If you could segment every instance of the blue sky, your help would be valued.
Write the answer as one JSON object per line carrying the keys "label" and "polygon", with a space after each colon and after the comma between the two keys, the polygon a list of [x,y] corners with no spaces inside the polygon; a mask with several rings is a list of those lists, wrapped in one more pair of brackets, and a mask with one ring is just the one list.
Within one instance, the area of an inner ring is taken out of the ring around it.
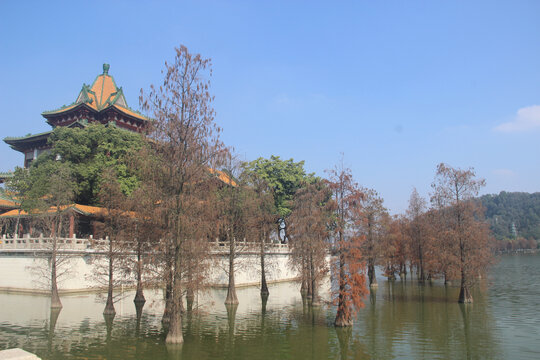
{"label": "blue sky", "polygon": [[[175,46],[182,45],[213,60],[212,90],[215,96],[216,121],[223,129],[223,140],[247,160],[274,155],[306,161],[306,169],[321,175],[339,161],[341,153],[360,184],[376,189],[384,198],[386,206],[394,213],[405,210],[413,185],[423,196],[428,196],[437,163],[444,162],[460,168],[472,167],[488,182],[482,193],[505,191],[540,192],[540,1],[357,1],[353,2],[273,1],[158,1],[28,2],[2,1],[0,29],[0,138],[50,130],[40,113],[74,101],[83,83],[91,83],[106,61],[111,64],[110,73],[124,90],[129,105],[138,110],[138,92],[160,82],[164,61],[173,59]],[[0,142],[0,171],[8,171],[23,163],[23,156]]]}

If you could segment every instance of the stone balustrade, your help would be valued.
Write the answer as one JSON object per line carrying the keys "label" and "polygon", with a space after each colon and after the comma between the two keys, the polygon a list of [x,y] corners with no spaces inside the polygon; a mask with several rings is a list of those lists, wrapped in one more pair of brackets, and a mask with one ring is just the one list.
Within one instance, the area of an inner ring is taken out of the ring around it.
{"label": "stone balustrade", "polygon": [[[0,251],[7,250],[36,250],[49,251],[52,247],[52,238],[41,235],[38,237],[31,237],[30,234],[26,234],[22,237],[8,237],[4,233],[0,239]],[[71,238],[57,238],[57,247],[59,251],[72,251],[93,252],[106,250],[109,241],[107,236],[105,239],[95,239],[91,236],[83,238],[78,238],[75,236]],[[256,253],[260,251],[260,243],[244,241],[238,241],[236,244],[236,251],[240,253]],[[266,251],[272,253],[289,253],[289,248],[288,244],[274,243],[269,243],[265,245]],[[220,254],[229,254],[229,243],[216,241],[211,243],[213,252]]]}

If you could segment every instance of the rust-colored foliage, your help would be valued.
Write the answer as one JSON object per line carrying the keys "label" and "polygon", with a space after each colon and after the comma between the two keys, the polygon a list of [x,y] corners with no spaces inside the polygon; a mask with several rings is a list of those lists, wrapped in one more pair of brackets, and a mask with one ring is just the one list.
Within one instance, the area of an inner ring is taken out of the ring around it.
{"label": "rust-colored foliage", "polygon": [[242,165],[242,171],[241,182],[253,190],[253,195],[250,200],[255,204],[253,204],[251,216],[253,233],[252,234],[254,241],[258,243],[261,278],[261,284],[260,293],[263,298],[269,295],[267,280],[267,273],[270,265],[266,255],[268,245],[271,243],[270,235],[275,227],[276,220],[273,191],[266,180],[256,172],[251,170],[248,163]]}
{"label": "rust-colored foliage", "polygon": [[361,206],[364,195],[354,181],[350,170],[342,166],[330,171],[330,179],[329,186],[332,191],[335,204],[334,213],[334,250],[338,258],[333,265],[334,269],[335,281],[337,288],[333,293],[333,299],[338,308],[335,321],[335,326],[351,326],[357,310],[364,306],[363,299],[368,293],[366,285],[365,266],[362,260],[361,248],[364,237],[357,227],[361,219]]}
{"label": "rust-colored foliage", "polygon": [[479,189],[485,185],[485,181],[476,179],[474,169],[461,170],[453,168],[441,163],[438,167],[434,183],[432,185],[433,190],[432,201],[437,210],[436,218],[438,227],[439,247],[444,249],[444,253],[450,260],[447,268],[453,272],[458,269],[460,278],[461,288],[458,302],[469,303],[473,301],[471,287],[493,261],[491,245],[492,239],[487,223],[484,221],[483,210],[474,198],[478,195]]}
{"label": "rust-colored foliage", "polygon": [[151,160],[142,181],[151,183],[161,195],[160,204],[161,223],[163,227],[165,262],[169,286],[170,322],[166,343],[183,343],[181,314],[182,308],[182,296],[185,290],[191,291],[199,285],[199,265],[204,263],[209,254],[208,238],[215,232],[215,224],[211,224],[213,208],[208,205],[208,190],[209,168],[216,168],[225,151],[219,137],[220,129],[214,124],[214,111],[211,105],[213,98],[209,91],[210,86],[211,64],[210,60],[191,54],[185,46],[180,46],[176,51],[174,63],[165,65],[163,84],[157,87],[152,86],[147,96],[141,94],[141,105],[154,119],[147,138],[148,147],[152,149]]}
{"label": "rust-colored foliage", "polygon": [[250,245],[252,240],[260,236],[260,230],[257,226],[261,225],[260,212],[260,202],[255,189],[248,185],[246,177],[241,173],[242,169],[241,164],[233,158],[229,157],[224,171],[235,179],[235,185],[223,184],[216,192],[216,200],[215,205],[218,213],[219,235],[220,239],[229,250],[228,257],[229,262],[228,271],[229,281],[227,295],[225,300],[225,304],[230,305],[238,304],[238,300],[235,287],[235,272],[242,264],[235,262],[236,258],[242,250],[246,250]]}
{"label": "rust-colored foliage", "polygon": [[400,277],[404,277],[406,272],[406,266],[408,259],[408,239],[406,234],[407,224],[405,219],[401,216],[395,216],[391,218],[387,217],[387,231],[386,236],[382,238],[381,246],[380,261],[384,267],[384,275],[389,279],[395,279],[396,272]]}
{"label": "rust-colored foliage", "polygon": [[360,190],[363,195],[360,200],[360,206],[355,207],[356,215],[356,225],[360,235],[362,235],[362,255],[366,262],[368,279],[370,287],[377,287],[377,282],[375,272],[375,267],[379,262],[383,250],[382,245],[384,240],[387,236],[387,228],[390,219],[386,209],[383,205],[383,200],[375,190],[364,188]]}
{"label": "rust-colored foliage", "polygon": [[326,258],[328,251],[329,225],[331,221],[331,211],[332,207],[331,192],[326,182],[320,181],[312,183],[304,183],[295,195],[293,210],[290,217],[290,227],[289,231],[291,254],[290,262],[292,267],[298,271],[305,295],[312,300],[312,304],[318,304],[318,285],[321,279],[327,272],[327,265]]}

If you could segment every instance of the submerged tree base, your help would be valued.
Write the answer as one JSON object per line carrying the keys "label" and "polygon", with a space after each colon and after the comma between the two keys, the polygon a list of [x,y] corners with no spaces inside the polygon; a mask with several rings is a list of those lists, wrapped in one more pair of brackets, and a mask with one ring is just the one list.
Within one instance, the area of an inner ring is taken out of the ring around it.
{"label": "submerged tree base", "polygon": [[62,309],[63,307],[63,306],[59,298],[57,299],[52,299],[51,302],[51,309]]}
{"label": "submerged tree base", "polygon": [[234,285],[234,280],[232,280],[232,286],[230,283],[228,290],[225,302],[224,301],[225,305],[238,305],[239,303],[238,299]]}
{"label": "submerged tree base", "polygon": [[172,335],[169,331],[169,333],[166,338],[165,343],[168,345],[179,345],[183,343],[184,341],[183,336],[182,334],[176,335]]}
{"label": "submerged tree base", "polygon": [[239,303],[238,299],[236,298],[234,298],[230,297],[232,298],[227,298],[224,303],[226,305],[238,305]]}
{"label": "submerged tree base", "polygon": [[103,312],[103,315],[108,316],[114,316],[116,313],[114,306],[112,303],[107,303],[107,304]]}
{"label": "submerged tree base", "polygon": [[110,316],[115,315],[116,313],[115,309],[110,309],[106,308],[103,313],[103,315]]}
{"label": "submerged tree base", "polygon": [[353,326],[353,320],[347,320],[342,317],[338,317],[337,319],[336,317],[335,324],[334,322],[335,327],[348,327]]}
{"label": "submerged tree base", "polygon": [[473,299],[472,295],[467,287],[461,287],[460,293],[459,296],[458,303],[463,303],[467,304],[469,303],[473,303]]}

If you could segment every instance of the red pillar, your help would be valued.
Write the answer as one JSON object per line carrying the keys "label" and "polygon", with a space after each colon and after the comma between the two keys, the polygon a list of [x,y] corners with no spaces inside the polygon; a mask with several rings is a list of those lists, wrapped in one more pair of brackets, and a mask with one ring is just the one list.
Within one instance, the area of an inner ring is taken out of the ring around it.
{"label": "red pillar", "polygon": [[74,216],[75,215],[71,214],[69,220],[69,238],[73,238],[74,232]]}

